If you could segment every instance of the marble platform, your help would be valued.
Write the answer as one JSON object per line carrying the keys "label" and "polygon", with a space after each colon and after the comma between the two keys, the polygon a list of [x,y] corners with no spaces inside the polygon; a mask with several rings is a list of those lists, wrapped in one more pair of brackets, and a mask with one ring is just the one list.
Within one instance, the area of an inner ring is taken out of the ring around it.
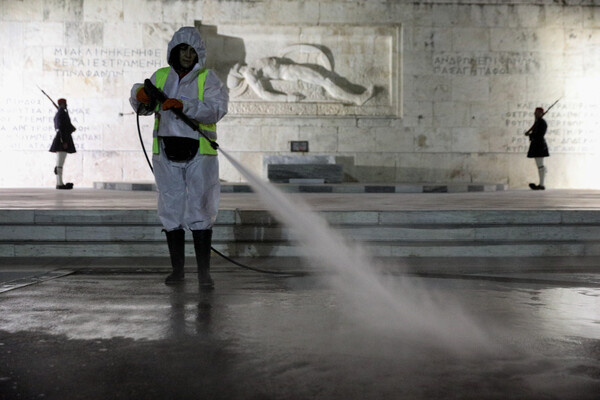
{"label": "marble platform", "polygon": [[269,181],[276,183],[289,183],[295,179],[319,179],[326,183],[333,184],[341,183],[344,177],[343,166],[335,164],[269,164],[267,167],[268,177]]}
{"label": "marble platform", "polygon": [[[315,183],[310,179],[291,179],[295,182],[287,183],[275,183],[276,187],[285,192],[294,193],[347,193],[351,194],[366,193],[451,193],[504,191],[509,189],[508,184],[496,183],[336,183]],[[156,186],[154,182],[147,181],[143,182],[94,182],[94,188],[104,190],[143,191],[156,191]],[[252,193],[252,188],[246,183],[221,182],[221,193]]]}
{"label": "marble platform", "polygon": [[[306,203],[349,241],[359,243],[376,257],[600,257],[600,191],[547,190],[543,192],[509,190],[494,192],[439,193],[298,193],[290,195]],[[50,189],[0,189],[0,257],[163,257],[168,253],[156,211],[156,192],[88,189],[65,191]],[[239,257],[299,257],[306,251],[295,242],[294,231],[279,224],[254,193],[225,193],[221,195],[220,211],[214,229],[213,247],[227,255]],[[193,255],[192,246],[187,246],[188,257]]]}

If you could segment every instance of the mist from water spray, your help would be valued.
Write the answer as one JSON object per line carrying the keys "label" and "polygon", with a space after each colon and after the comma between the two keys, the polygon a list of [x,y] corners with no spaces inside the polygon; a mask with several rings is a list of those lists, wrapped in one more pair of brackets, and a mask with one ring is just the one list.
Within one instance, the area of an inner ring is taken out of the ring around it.
{"label": "mist from water spray", "polygon": [[278,220],[291,229],[293,236],[303,247],[305,257],[330,272],[324,276],[341,300],[340,304],[354,318],[358,318],[364,327],[383,334],[400,336],[404,339],[422,341],[429,344],[438,344],[447,349],[461,351],[478,349],[489,350],[491,346],[488,336],[474,320],[462,310],[458,302],[424,288],[420,279],[392,277],[377,272],[376,263],[358,243],[348,241],[339,232],[332,229],[324,219],[311,210],[309,206],[297,196],[293,198],[257,176],[220,148],[222,154],[247,180],[259,198]]}

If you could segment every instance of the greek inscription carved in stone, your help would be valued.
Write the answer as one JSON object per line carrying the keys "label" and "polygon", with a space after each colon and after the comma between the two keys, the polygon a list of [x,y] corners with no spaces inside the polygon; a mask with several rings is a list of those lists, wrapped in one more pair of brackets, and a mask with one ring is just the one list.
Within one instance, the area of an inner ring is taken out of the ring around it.
{"label": "greek inscription carved in stone", "polygon": [[[4,116],[0,125],[0,133],[5,137],[8,148],[12,150],[47,150],[54,136],[54,115],[57,111],[44,99],[29,99],[7,98],[0,105],[0,115]],[[102,138],[98,128],[90,125],[89,120],[93,114],[89,108],[73,106],[69,111],[72,123],[77,127],[76,135],[77,141],[77,148],[83,150],[90,148],[102,148]]]}
{"label": "greek inscription carved in stone", "polygon": [[162,50],[158,49],[87,48],[72,48],[58,47],[52,49],[51,57],[47,56],[44,58],[47,68],[56,71],[57,76],[66,77],[97,77],[104,78],[122,76],[124,71],[141,70],[152,70],[161,67],[164,63]]}
{"label": "greek inscription carved in stone", "polygon": [[435,74],[448,75],[460,75],[481,76],[515,74],[528,74],[538,72],[540,68],[540,63],[537,59],[534,54],[527,53],[523,54],[519,53],[500,53],[486,54],[440,53],[433,56],[433,70]]}
{"label": "greek inscription carved in stone", "polygon": [[[596,131],[587,125],[589,121],[593,121],[598,112],[598,108],[594,105],[582,102],[571,102],[561,101],[552,108],[544,118],[548,124],[548,130],[545,137],[549,147],[550,153],[587,153],[598,146],[600,142],[594,133]],[[526,153],[529,147],[529,139],[522,134],[532,126],[534,120],[533,111],[539,104],[531,102],[518,103],[515,109],[506,113],[505,126],[512,133],[505,151],[512,153]],[[542,104],[541,107],[546,107],[550,104]]]}

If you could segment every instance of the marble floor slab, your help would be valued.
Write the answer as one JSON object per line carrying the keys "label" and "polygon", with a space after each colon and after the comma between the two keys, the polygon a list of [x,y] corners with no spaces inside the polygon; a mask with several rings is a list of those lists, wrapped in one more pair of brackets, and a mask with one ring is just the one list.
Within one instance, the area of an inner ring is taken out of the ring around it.
{"label": "marble floor slab", "polygon": [[[490,192],[441,193],[294,193],[289,195],[303,200],[316,211],[355,210],[401,211],[406,210],[581,210],[600,211],[600,190],[556,190],[543,191],[513,190]],[[2,188],[0,192],[0,209],[36,209],[40,210],[81,209],[156,209],[156,192],[144,191],[121,191],[86,188],[64,191],[42,188]],[[221,193],[220,210],[258,210],[267,209],[255,193]]]}

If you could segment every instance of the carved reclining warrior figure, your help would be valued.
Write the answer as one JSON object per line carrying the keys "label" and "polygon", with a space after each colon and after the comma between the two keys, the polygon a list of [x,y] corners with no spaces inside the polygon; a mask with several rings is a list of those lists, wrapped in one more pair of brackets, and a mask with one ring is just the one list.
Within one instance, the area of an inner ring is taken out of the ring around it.
{"label": "carved reclining warrior figure", "polygon": [[230,70],[227,80],[227,84],[233,98],[247,91],[248,86],[261,98],[268,101],[295,102],[302,100],[305,96],[300,93],[283,93],[275,91],[270,84],[270,80],[279,80],[293,82],[303,82],[320,86],[333,98],[343,102],[361,106],[374,95],[374,85],[370,86],[360,94],[352,93],[337,84],[338,75],[321,66],[313,64],[299,64],[286,57],[266,57],[254,61],[247,65],[238,63]]}

